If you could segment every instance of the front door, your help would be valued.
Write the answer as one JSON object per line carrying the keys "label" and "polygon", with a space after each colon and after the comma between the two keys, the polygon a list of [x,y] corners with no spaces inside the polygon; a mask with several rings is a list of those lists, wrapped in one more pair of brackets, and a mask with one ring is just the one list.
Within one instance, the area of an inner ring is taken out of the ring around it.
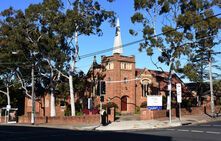
{"label": "front door", "polygon": [[123,96],[121,99],[121,111],[127,111],[127,96]]}

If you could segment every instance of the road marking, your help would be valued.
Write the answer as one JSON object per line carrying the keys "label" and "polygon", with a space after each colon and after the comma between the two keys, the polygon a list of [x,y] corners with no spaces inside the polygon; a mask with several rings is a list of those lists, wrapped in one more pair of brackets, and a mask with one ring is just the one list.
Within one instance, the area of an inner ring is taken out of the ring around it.
{"label": "road marking", "polygon": [[176,129],[167,129],[165,130],[173,131]]}
{"label": "road marking", "polygon": [[207,131],[206,132],[206,133],[213,134],[220,134],[220,132]]}
{"label": "road marking", "polygon": [[188,132],[190,131],[188,130],[179,129],[176,131]]}
{"label": "road marking", "polygon": [[221,125],[212,125],[215,127],[221,127]]}
{"label": "road marking", "polygon": [[191,132],[198,133],[203,133],[205,131],[195,130],[191,130]]}

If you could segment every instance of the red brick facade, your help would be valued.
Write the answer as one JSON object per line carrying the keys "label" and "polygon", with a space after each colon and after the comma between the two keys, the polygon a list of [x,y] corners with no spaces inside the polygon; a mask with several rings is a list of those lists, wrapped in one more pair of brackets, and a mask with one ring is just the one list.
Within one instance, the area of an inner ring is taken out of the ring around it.
{"label": "red brick facade", "polygon": [[[168,82],[167,80],[169,73],[165,72],[145,69],[136,69],[135,58],[134,56],[123,56],[117,53],[116,53],[111,56],[102,56],[101,60],[100,71],[96,68],[96,72],[102,73],[103,79],[106,83],[106,93],[104,97],[104,104],[108,102],[112,102],[117,104],[118,108],[118,112],[125,113],[135,113],[135,107],[140,107],[143,102],[144,104],[147,100],[146,96],[144,96],[142,87],[143,81],[147,81],[148,85],[148,95],[159,95],[166,96],[168,92],[167,88]],[[176,83],[181,83],[183,86],[183,91],[187,91],[186,90],[181,80],[174,74],[172,78],[172,93],[176,93],[175,87]],[[96,96],[94,100],[94,105],[99,105],[100,101],[99,96]],[[90,75],[89,78],[93,78]],[[97,75],[97,73],[94,74]]]}
{"label": "red brick facade", "polygon": [[[50,108],[51,103],[50,105],[51,99],[50,101],[50,96],[51,95],[47,94],[46,95],[35,101],[35,108],[36,116],[48,116],[49,118],[50,114],[50,109],[51,107]],[[32,111],[32,102],[31,98],[25,97],[25,108],[24,110],[25,116],[30,116]],[[56,116],[64,116],[64,113],[65,107],[63,107],[59,105],[57,105],[56,108]]]}

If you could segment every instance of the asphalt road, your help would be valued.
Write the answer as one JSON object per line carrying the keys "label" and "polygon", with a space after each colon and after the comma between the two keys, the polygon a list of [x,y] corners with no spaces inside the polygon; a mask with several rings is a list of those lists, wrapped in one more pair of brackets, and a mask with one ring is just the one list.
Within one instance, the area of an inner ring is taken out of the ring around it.
{"label": "asphalt road", "polygon": [[158,129],[154,130],[139,131],[135,131],[132,133],[136,133],[144,135],[152,135],[160,137],[161,136],[165,137],[169,137],[171,140],[172,141],[221,141],[221,121],[216,121],[218,122],[212,122],[204,124],[194,125],[184,126],[173,128]]}
{"label": "asphalt road", "polygon": [[202,125],[184,126],[175,128],[157,129],[153,130],[133,131],[108,132],[98,131],[81,131],[69,130],[59,129],[45,128],[33,127],[11,126],[6,126],[0,125],[0,141],[221,141],[221,122],[212,122],[214,123],[200,124]]}

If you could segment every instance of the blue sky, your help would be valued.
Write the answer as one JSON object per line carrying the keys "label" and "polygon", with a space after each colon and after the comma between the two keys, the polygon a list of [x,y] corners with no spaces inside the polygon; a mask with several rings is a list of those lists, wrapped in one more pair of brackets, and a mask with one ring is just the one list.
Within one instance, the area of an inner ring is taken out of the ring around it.
{"label": "blue sky", "polygon": [[[133,0],[116,0],[114,3],[110,4],[106,4],[105,1],[107,0],[101,0],[101,3],[104,4],[103,7],[109,10],[114,10],[120,18],[121,34],[123,44],[125,44],[138,40],[142,39],[142,37],[140,36],[134,37],[129,34],[129,29],[134,28],[139,28],[139,26],[131,24],[130,18],[133,14],[134,13],[133,4]],[[104,23],[102,26],[103,32],[103,36],[100,37],[96,36],[80,36],[79,39],[79,43],[80,51],[79,56],[110,48],[114,47],[113,46],[113,44],[115,32],[115,28],[111,27],[109,23]],[[123,55],[135,55],[136,61],[136,67],[138,68],[157,69],[150,60],[150,57],[146,56],[146,52],[139,52],[138,50],[139,44],[133,44],[133,45],[125,47],[123,50]],[[42,1],[43,0],[1,0],[0,3],[0,11],[1,11],[11,6],[16,9],[25,9],[29,4],[34,3],[38,3]],[[90,57],[84,59],[80,59],[77,63],[78,70],[82,70],[86,73],[91,64],[93,59],[93,56]],[[112,52],[108,52],[103,54],[97,55],[97,61],[100,62],[100,56],[103,55],[112,55]],[[159,53],[157,50],[153,57],[153,61],[157,62],[157,57]],[[159,67],[160,65],[166,72],[169,68],[163,64],[158,63]],[[217,56],[218,61],[218,65],[221,65],[221,55]],[[216,47],[216,51],[221,51],[220,46]],[[67,4],[67,0],[63,0],[65,4]],[[72,1],[74,0],[69,0]],[[183,80],[186,81],[188,80]]]}

